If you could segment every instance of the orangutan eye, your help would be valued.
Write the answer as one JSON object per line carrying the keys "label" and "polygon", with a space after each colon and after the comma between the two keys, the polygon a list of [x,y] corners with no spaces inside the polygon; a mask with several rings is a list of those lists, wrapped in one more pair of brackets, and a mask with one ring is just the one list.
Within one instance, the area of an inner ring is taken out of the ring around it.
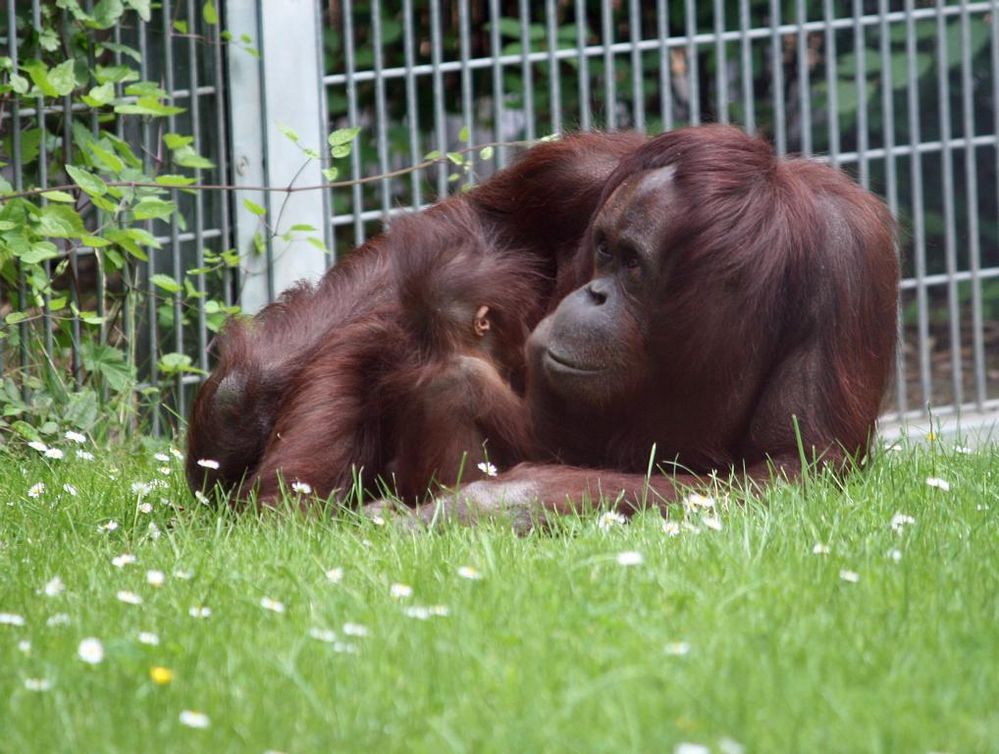
{"label": "orangutan eye", "polygon": [[599,240],[596,245],[596,256],[598,263],[603,264],[609,262],[611,259],[612,255],[606,243],[604,240]]}

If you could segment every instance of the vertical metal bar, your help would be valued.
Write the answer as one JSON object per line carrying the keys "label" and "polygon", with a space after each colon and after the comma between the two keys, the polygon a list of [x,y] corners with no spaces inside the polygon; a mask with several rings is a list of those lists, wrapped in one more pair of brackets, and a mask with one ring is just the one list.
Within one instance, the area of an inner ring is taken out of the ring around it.
{"label": "vertical metal bar", "polygon": [[916,25],[914,15],[914,0],[905,0],[907,88],[907,111],[911,154],[910,169],[910,178],[912,189],[912,215],[914,227],[918,341],[920,381],[924,408],[930,405],[933,398],[929,351],[928,294],[926,279],[926,243],[922,161],[918,148],[921,142],[919,85],[916,67],[917,53]]}
{"label": "vertical metal bar", "polygon": [[741,58],[741,78],[745,128],[748,133],[755,135],[756,131],[755,109],[754,105],[753,78],[751,49],[749,4],[748,0],[740,0],[739,9],[741,42],[740,46]]}
{"label": "vertical metal bar", "polygon": [[585,0],[576,0],[575,4],[578,70],[577,69],[580,106],[580,128],[584,131],[588,131],[592,128],[590,94],[589,67],[589,58],[585,51],[588,40],[587,31],[586,5]]}
{"label": "vertical metal bar", "polygon": [[532,47],[530,37],[530,5],[529,0],[520,0],[519,4],[520,20],[520,27],[522,83],[522,102],[526,123],[526,138],[532,142],[536,136],[535,125],[533,75],[531,62],[529,57]]}
{"label": "vertical metal bar", "polygon": [[[323,137],[329,132],[329,117],[326,87],[323,81],[325,70],[325,52],[322,9],[320,3],[314,3],[315,50],[317,50],[316,63],[318,67],[317,86],[317,96],[319,104],[318,121],[318,133]],[[332,196],[330,190],[322,190],[323,243],[327,251],[326,262],[327,268],[336,263],[336,251],[332,210]],[[222,97],[223,79],[221,73],[218,37],[218,26],[216,26],[216,53],[215,80],[216,102],[221,103]],[[223,200],[222,231],[223,236],[222,249],[229,243],[226,204]],[[220,152],[224,155],[226,151],[225,137],[221,131],[218,143]],[[228,175],[224,159],[220,161],[220,174],[225,181]],[[224,123],[222,111],[219,107],[219,127]],[[321,142],[318,146],[321,152],[326,150]]]}
{"label": "vertical metal bar", "polygon": [[720,123],[729,123],[728,79],[726,45],[723,38],[725,27],[725,9],[722,0],[714,0],[714,10],[715,52],[717,99],[717,118]]}
{"label": "vertical metal bar", "polygon": [[809,155],[813,152],[812,133],[811,99],[809,65],[808,37],[805,30],[807,15],[805,0],[796,0],[797,30],[797,73],[799,90],[800,130],[800,149],[803,154]]}
{"label": "vertical metal bar", "polygon": [[[145,267],[146,271],[147,331],[150,355],[149,364],[149,378],[151,386],[160,388],[160,377],[156,355],[159,351],[157,292],[152,280],[155,270],[156,254],[151,254]],[[158,145],[153,145],[149,120],[143,119],[141,130],[143,169],[144,174],[149,175],[152,171],[153,156],[158,153]],[[141,80],[149,80],[149,48],[147,40],[148,25],[140,20],[138,26],[138,42],[140,54],[139,71]],[[132,321],[138,318],[138,305],[133,314],[125,311],[126,337],[130,346],[130,351],[134,353],[137,334],[132,328]],[[161,400],[155,397],[150,408],[153,434],[158,436],[161,431]],[[137,267],[133,286],[135,291],[139,290],[140,267]],[[152,233],[153,225],[151,220],[145,223],[146,231]],[[131,295],[125,295],[126,305],[132,299]],[[164,39],[169,45],[169,33]]]}
{"label": "vertical metal bar", "polygon": [[782,39],[778,30],[780,23],[780,0],[770,0],[771,53],[771,61],[772,75],[775,148],[778,155],[784,155],[787,151],[784,85]]}
{"label": "vertical metal bar", "polygon": [[[162,9],[163,16],[164,64],[163,72],[168,102],[173,105],[175,89],[172,26],[173,15],[171,5],[172,0],[163,0]],[[184,273],[177,218],[175,213],[171,218],[170,227],[171,240],[170,245],[173,264],[173,278],[182,284]],[[184,334],[182,302],[181,292],[176,292],[173,296],[174,336],[174,350],[178,353],[184,353]],[[175,380],[176,396],[176,408],[179,415],[186,416],[186,403],[182,375],[178,374]],[[168,115],[167,120],[169,132],[176,132],[176,115]],[[177,204],[179,196],[177,190],[171,190],[171,200]],[[152,354],[152,359],[156,359],[156,354]]]}
{"label": "vertical metal bar", "polygon": [[[896,160],[894,152],[895,140],[894,88],[892,72],[891,51],[891,30],[887,19],[888,9],[888,0],[878,0],[879,26],[880,35],[879,39],[881,74],[883,141],[885,152],[886,187],[888,206],[893,217],[898,218],[899,209]],[[897,314],[896,385],[896,399],[897,416],[900,420],[908,410],[907,367],[905,353],[905,332],[902,301],[900,297]]]}
{"label": "vertical metal bar", "polygon": [[671,54],[668,44],[669,34],[669,12],[667,0],[657,0],[656,12],[657,30],[660,46],[659,54],[660,106],[663,131],[672,130],[673,124],[673,108]]}
{"label": "vertical metal bar", "polygon": [[[347,83],[348,109],[349,127],[358,127],[358,112],[357,89],[355,77],[355,65],[353,15],[353,0],[343,0],[344,45]],[[351,177],[355,182],[352,186],[352,208],[355,245],[361,245],[366,237],[362,218],[363,208],[363,197],[361,187],[356,181],[361,177],[360,150],[353,148],[351,152]]]}
{"label": "vertical metal bar", "polygon": [[[420,137],[418,103],[416,96],[415,76],[413,70],[415,54],[413,40],[414,36],[412,0],[404,0],[403,18],[405,77],[410,158],[410,162],[413,166],[423,160],[420,145]],[[413,170],[410,175],[411,187],[411,202],[414,209],[419,208],[422,204],[422,190],[423,170]]]}
{"label": "vertical metal bar", "polygon": [[616,75],[613,48],[613,29],[612,10],[610,2],[601,2],[601,7],[603,54],[604,64],[605,112],[605,129],[612,130],[617,127],[616,106]]}
{"label": "vertical metal bar", "polygon": [[[383,176],[389,172],[387,129],[387,114],[383,65],[381,0],[371,0],[373,60],[375,90],[376,130],[376,140],[379,170]],[[391,190],[390,179],[384,177],[378,181],[381,200],[382,218],[383,223],[387,221],[391,203]]]}
{"label": "vertical metal bar", "polygon": [[496,164],[497,168],[505,167],[507,160],[507,148],[501,144],[507,139],[504,127],[505,113],[505,91],[502,66],[500,62],[501,50],[502,52],[499,24],[501,18],[498,0],[489,0],[490,26],[490,48],[492,59],[491,71],[492,75],[493,104],[494,112],[494,141],[501,143],[496,150]]}
{"label": "vertical metal bar", "polygon": [[[196,37],[192,35],[188,39],[188,54],[190,105],[189,109],[192,127],[193,147],[198,155],[202,154],[201,121],[200,97],[198,93],[198,50]],[[197,308],[197,346],[199,367],[203,370],[208,371],[207,345],[208,341],[205,307],[206,289],[205,276],[200,272],[196,277],[196,286],[199,296]],[[194,235],[196,267],[200,269],[204,267],[204,218],[203,195],[202,191],[195,191],[193,196],[194,204]],[[189,23],[192,30],[198,25],[200,13],[196,13],[194,0],[187,0],[187,8]],[[196,183],[202,183],[202,172],[200,168],[194,168],[194,178]],[[184,283],[178,277],[178,282]],[[202,29],[203,33],[208,30]]]}
{"label": "vertical metal bar", "polygon": [[[992,0],[990,9],[991,25],[991,61],[993,89],[992,94],[992,102],[999,103],[999,0]],[[996,204],[994,217],[999,217],[999,107],[993,109],[993,123],[994,135],[993,148],[995,163],[995,170],[994,168]]]}
{"label": "vertical metal bar", "polygon": [[[436,139],[436,148],[443,155],[447,150],[447,140],[445,116],[443,104],[444,91],[441,68],[442,58],[442,43],[440,9],[440,0],[431,0],[430,4],[431,16],[431,46],[434,116]],[[448,164],[445,160],[437,164],[437,192],[438,198],[442,198],[448,194]]]}
{"label": "vertical metal bar", "polygon": [[857,121],[857,147],[860,183],[866,188],[870,185],[869,162],[868,154],[869,146],[867,88],[866,57],[866,46],[864,30],[861,20],[863,13],[862,0],[853,0],[853,16],[854,50],[856,58],[855,84],[857,91],[858,106]]}
{"label": "vertical metal bar", "polygon": [[687,59],[687,71],[689,98],[689,123],[695,126],[701,122],[700,103],[698,51],[695,40],[696,30],[696,9],[694,0],[685,0],[686,43]]}
{"label": "vertical metal bar", "polygon": [[[270,122],[268,104],[266,67],[265,69],[266,51],[263,16],[263,0],[254,0],[256,7],[256,32],[259,50],[257,78],[259,82],[259,99],[260,129],[265,135],[261,140],[263,157],[262,162],[263,169],[261,173],[262,177],[270,176],[271,152],[270,139],[266,138],[266,130]],[[268,304],[276,299],[275,262],[273,239],[270,233],[265,232],[266,291]],[[264,191],[262,195],[262,203],[265,209],[265,217],[272,217],[272,201],[270,192]]]}
{"label": "vertical metal bar", "polygon": [[[48,151],[45,137],[46,131],[46,106],[44,95],[40,94],[36,100],[36,118],[43,137],[39,139],[38,170],[38,187],[43,188],[48,188]],[[42,291],[42,309],[43,343],[46,356],[45,361],[49,364],[53,363],[54,345],[52,313],[50,307],[50,294],[46,291]],[[32,0],[32,22],[36,31],[40,31],[41,27],[40,5],[38,0]],[[43,265],[48,280],[52,280],[52,271],[51,264],[47,259]],[[39,200],[42,207],[47,205],[47,201],[43,195]],[[71,110],[67,109],[64,116],[68,121],[71,117]],[[73,248],[71,244],[67,242],[64,248]],[[65,22],[65,10],[62,16]]]}
{"label": "vertical metal bar", "polygon": [[825,28],[824,33],[827,94],[827,108],[829,148],[828,147],[830,162],[834,165],[839,166],[840,144],[837,62],[835,31],[833,24],[835,18],[832,0],[823,0]]}
{"label": "vertical metal bar", "polygon": [[631,56],[632,100],[633,128],[645,132],[645,110],[640,42],[642,38],[641,27],[641,17],[639,9],[638,0],[629,0],[629,18],[631,49]]}
{"label": "vertical metal bar", "polygon": [[559,62],[556,54],[559,46],[557,34],[557,11],[554,0],[546,0],[546,29],[548,52],[548,67],[550,108],[552,133],[562,133],[562,116],[560,79],[561,75]]}
{"label": "vertical metal bar", "polygon": [[973,101],[973,82],[971,68],[971,37],[968,0],[961,0],[960,30],[961,38],[962,113],[965,142],[964,150],[965,186],[967,217],[972,313],[972,345],[976,407],[981,410],[986,399],[986,377],[983,308],[980,273],[981,265],[981,255],[978,216],[979,212],[976,149],[973,143],[976,129]]}
{"label": "vertical metal bar", "polygon": [[[11,139],[14,187],[17,192],[23,190],[23,167],[21,151],[21,133],[22,129],[19,98],[14,97],[11,104]],[[8,24],[9,54],[12,64],[12,70],[17,70],[19,64],[16,15],[14,2],[10,2],[7,7],[8,11]],[[27,375],[29,366],[27,345],[30,332],[26,320],[19,323],[19,359],[23,377]],[[27,293],[24,275],[19,260],[16,265],[17,274],[18,308],[23,312],[27,305]],[[22,396],[28,397],[27,381],[21,381]]]}
{"label": "vertical metal bar", "polygon": [[[468,0],[458,0],[461,73],[462,113],[463,127],[466,131],[468,136],[467,147],[473,146],[476,142],[474,133],[473,112],[473,82],[469,65],[470,57],[470,44],[469,13]],[[475,171],[467,171],[463,182],[467,185],[474,185]]]}
{"label": "vertical metal bar", "polygon": [[960,407],[963,402],[963,377],[962,372],[959,294],[956,277],[957,269],[956,228],[953,165],[951,140],[951,117],[946,18],[944,14],[945,0],[936,0],[938,99],[940,118],[940,125],[945,233],[945,259],[948,278],[947,287],[952,378],[955,408],[960,416]]}

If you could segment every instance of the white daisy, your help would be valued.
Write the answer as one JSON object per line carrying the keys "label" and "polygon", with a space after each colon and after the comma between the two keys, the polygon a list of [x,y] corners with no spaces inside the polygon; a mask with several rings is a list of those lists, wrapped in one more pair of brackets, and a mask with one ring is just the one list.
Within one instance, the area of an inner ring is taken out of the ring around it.
{"label": "white daisy", "polygon": [[682,502],[685,507],[690,509],[701,508],[705,508],[707,509],[714,508],[716,502],[714,498],[696,493],[692,493],[687,495]]}
{"label": "white daisy", "polygon": [[896,548],[892,548],[887,552],[887,556],[894,562],[900,562],[902,558],[902,551]]}
{"label": "white daisy", "polygon": [[493,477],[498,476],[498,471],[497,467],[493,464],[487,461],[484,461],[477,464],[477,468],[488,476]]}
{"label": "white daisy", "polygon": [[51,690],[52,685],[50,680],[42,678],[25,678],[24,685],[27,690],[35,692],[45,692]]}
{"label": "white daisy", "polygon": [[114,557],[112,560],[112,565],[118,568],[124,568],[124,566],[136,563],[137,559],[135,555],[127,553]]}
{"label": "white daisy", "polygon": [[312,638],[319,641],[327,643],[332,643],[337,640],[336,634],[332,630],[315,627],[311,627],[308,632],[308,635]]}
{"label": "white daisy", "polygon": [[157,570],[148,570],[146,573],[146,580],[149,585],[156,587],[162,586],[165,582],[165,575],[163,571]]}
{"label": "white daisy", "polygon": [[69,615],[65,613],[57,613],[49,617],[46,622],[46,625],[50,627],[69,625],[71,621]]}
{"label": "white daisy", "polygon": [[137,506],[138,511],[144,514],[148,514],[152,512],[153,508],[152,504],[148,502],[144,502]]}
{"label": "white daisy", "polygon": [[83,450],[77,450],[76,453],[77,458],[88,461],[92,461],[96,458],[91,452]]}
{"label": "white daisy", "polygon": [[816,555],[827,555],[831,553],[831,548],[826,544],[817,542],[812,549],[812,553]]}
{"label": "white daisy", "polygon": [[44,443],[39,441],[31,441],[27,443],[29,447],[39,452],[44,454],[48,450],[48,446]]}
{"label": "white daisy", "polygon": [[183,710],[179,716],[179,722],[188,727],[198,729],[207,729],[210,725],[210,718],[205,714],[197,711],[189,710]]}
{"label": "white daisy", "polygon": [[79,645],[78,650],[78,655],[81,660],[89,664],[99,664],[104,658],[104,649],[100,640],[96,638],[90,637],[82,640]]}
{"label": "white daisy", "polygon": [[190,617],[201,618],[207,618],[211,616],[212,612],[210,608],[205,606],[193,606],[188,610]]}
{"label": "white daisy", "polygon": [[30,654],[32,646],[30,640],[24,639],[19,641],[17,646],[19,651],[26,655]]}
{"label": "white daisy", "polygon": [[716,516],[703,516],[701,520],[702,523],[705,527],[714,531],[721,531],[723,527],[720,519]]}
{"label": "white daisy", "polygon": [[341,583],[344,573],[344,569],[341,567],[336,567],[328,570],[325,573],[326,578],[332,583]]}
{"label": "white daisy", "polygon": [[82,444],[86,442],[87,439],[85,435],[75,431],[69,430],[64,433],[64,438],[78,444]]}
{"label": "white daisy", "polygon": [[904,531],[905,527],[916,523],[916,520],[910,515],[901,513],[897,513],[892,516],[890,523],[891,529],[896,533],[900,534]]}
{"label": "white daisy", "polygon": [[78,496],[78,491],[76,487],[68,483],[64,483],[62,486],[63,490],[68,494],[73,497]]}
{"label": "white daisy", "polygon": [[27,495],[32,498],[37,498],[44,494],[46,490],[46,485],[42,482],[38,482],[29,488]]}
{"label": "white daisy", "polygon": [[138,639],[140,643],[152,646],[158,646],[160,643],[160,639],[156,633],[143,631],[138,634]]}
{"label": "white daisy", "polygon": [[210,505],[210,500],[205,494],[200,491],[195,491],[194,496],[197,501],[203,505]]}
{"label": "white daisy", "polygon": [[627,519],[622,515],[615,511],[606,511],[599,516],[597,523],[598,527],[603,531],[609,531],[612,527],[627,525]]}
{"label": "white daisy", "polygon": [[217,470],[221,467],[218,461],[210,459],[199,459],[196,463],[201,467],[214,470]]}
{"label": "white daisy", "polygon": [[483,577],[481,573],[475,568],[471,566],[462,566],[457,569],[457,573],[459,577],[470,580],[481,580]]}
{"label": "white daisy", "polygon": [[349,622],[343,625],[342,630],[345,635],[359,637],[365,637],[369,635],[369,630],[365,625]]}
{"label": "white daisy", "polygon": [[141,605],[143,601],[141,596],[133,592],[123,590],[116,592],[116,598],[121,602],[132,605]]}
{"label": "white daisy", "polygon": [[950,491],[950,483],[943,479],[935,477],[930,477],[926,479],[926,484],[931,487],[937,488],[945,492]]}
{"label": "white daisy", "polygon": [[626,567],[639,565],[643,563],[644,559],[643,555],[639,552],[635,551],[626,551],[618,554],[616,557],[618,564]]}
{"label": "white daisy", "polygon": [[399,583],[395,583],[390,586],[390,595],[395,599],[404,599],[409,597],[412,595],[413,591],[412,587]]}
{"label": "white daisy", "polygon": [[0,625],[25,626],[25,620],[22,616],[17,614],[0,612]]}
{"label": "white daisy", "polygon": [[60,460],[64,458],[64,452],[57,448],[49,448],[44,452],[44,456],[51,459]]}
{"label": "white daisy", "polygon": [[846,569],[842,569],[839,573],[839,577],[840,579],[849,583],[858,583],[860,579],[860,575],[856,572]]}
{"label": "white daisy", "polygon": [[711,754],[709,747],[700,744],[688,742],[681,742],[676,745],[674,749],[674,754]]}
{"label": "white daisy", "polygon": [[285,605],[281,602],[265,596],[260,599],[260,606],[264,609],[280,614],[285,612]]}
{"label": "white daisy", "polygon": [[664,521],[662,525],[663,532],[670,537],[677,537],[681,532],[679,524],[673,521]]}
{"label": "white daisy", "polygon": [[158,452],[154,454],[153,459],[161,463],[166,463],[170,462],[170,456],[162,452]]}
{"label": "white daisy", "polygon": [[684,656],[689,654],[691,648],[689,643],[684,641],[670,642],[666,645],[664,650],[666,654],[674,656]]}
{"label": "white daisy", "polygon": [[296,480],[291,486],[292,491],[299,494],[308,495],[312,493],[312,489],[311,485],[305,482],[300,481]]}
{"label": "white daisy", "polygon": [[110,520],[104,524],[98,526],[98,531],[110,532],[115,530],[119,528],[119,523],[115,520]]}
{"label": "white daisy", "polygon": [[59,576],[55,576],[47,582],[43,588],[43,591],[46,596],[53,597],[62,594],[65,589],[64,584]]}

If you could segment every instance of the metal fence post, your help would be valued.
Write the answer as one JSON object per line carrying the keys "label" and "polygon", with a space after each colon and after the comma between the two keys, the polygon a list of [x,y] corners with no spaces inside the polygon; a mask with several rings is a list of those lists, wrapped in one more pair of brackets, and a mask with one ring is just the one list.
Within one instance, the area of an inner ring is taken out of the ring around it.
{"label": "metal fence post", "polygon": [[[311,187],[323,183],[320,161],[307,158],[302,148],[314,149],[325,155],[325,114],[321,110],[323,60],[318,15],[314,0],[285,0],[279,3],[262,0],[225,0],[226,23],[235,43],[229,47],[229,97],[233,182],[244,188],[234,192],[235,241],[242,258],[240,303],[244,311],[254,313],[298,279],[317,279],[326,269],[326,255],[306,238],[323,238],[327,221],[326,192],[322,190],[292,192],[262,192],[259,187]],[[267,225],[243,204],[246,199],[266,209]],[[259,58],[239,48],[239,39],[249,38],[260,54]],[[295,226],[312,226],[315,232],[295,232],[289,240],[279,237]],[[297,144],[282,129],[298,134]]]}

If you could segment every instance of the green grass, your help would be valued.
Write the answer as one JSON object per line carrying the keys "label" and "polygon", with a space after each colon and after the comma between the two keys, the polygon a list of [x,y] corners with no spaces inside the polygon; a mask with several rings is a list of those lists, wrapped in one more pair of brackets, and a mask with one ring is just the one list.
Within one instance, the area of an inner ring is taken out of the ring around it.
{"label": "green grass", "polygon": [[[0,624],[0,751],[19,752],[476,752],[672,752],[681,741],[703,744],[715,752],[811,752],[999,752],[999,451],[958,454],[951,448],[913,448],[882,455],[842,487],[826,478],[802,487],[775,487],[761,500],[720,510],[722,529],[669,537],[653,514],[604,532],[594,516],[568,522],[560,533],[517,538],[498,525],[414,535],[350,518],[231,516],[194,503],[184,488],[178,460],[164,476],[148,453],[98,452],[96,461],[79,460],[65,441],[66,459],[49,461],[33,450],[0,451],[0,612],[22,616],[25,625]],[[104,660],[92,666],[78,659],[78,646],[88,636],[102,641]],[[131,483],[155,478],[168,485],[141,496],[153,512],[141,513]],[[208,714],[210,726],[194,730],[178,722],[185,708]],[[406,607],[445,605],[448,616],[408,617]],[[627,550],[643,553],[644,563],[624,568],[616,557]],[[898,535],[889,524],[899,511],[917,520]],[[172,682],[158,686],[149,675],[155,665],[172,670]],[[334,631],[341,645],[310,638],[312,628]],[[396,582],[413,587],[410,598],[394,599],[389,590]],[[344,636],[344,623],[365,625],[368,636]],[[52,685],[46,692],[28,690],[25,680],[42,678]],[[261,608],[263,596],[284,603],[284,614]],[[44,587],[58,575],[66,590],[47,597]],[[142,596],[141,606],[118,601],[120,589]],[[150,568],[167,574],[160,588],[146,583]],[[926,485],[927,476],[948,480],[949,492]],[[189,608],[204,605],[213,611],[208,618],[190,617]],[[140,643],[139,631],[156,632],[159,646]],[[133,553],[138,562],[117,568],[111,559]],[[461,565],[478,569],[480,581],[458,576]],[[48,490],[34,499],[26,493],[39,480]],[[334,566],[344,569],[339,584],[325,576]],[[860,574],[857,584],[841,579],[843,569]],[[829,544],[830,554],[812,554],[815,543]],[[47,625],[63,613],[67,624]]]}

